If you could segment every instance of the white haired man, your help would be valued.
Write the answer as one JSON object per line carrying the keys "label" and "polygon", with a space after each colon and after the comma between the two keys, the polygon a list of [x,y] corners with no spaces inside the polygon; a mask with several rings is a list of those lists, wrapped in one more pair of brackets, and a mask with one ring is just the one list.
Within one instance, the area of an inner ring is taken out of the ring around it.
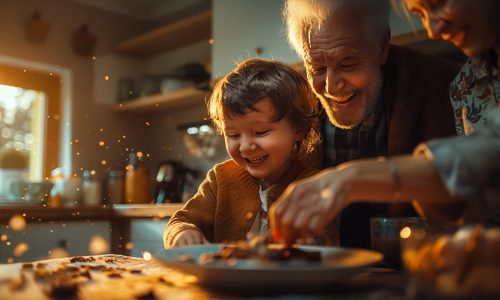
{"label": "white haired man", "polygon": [[[450,62],[406,48],[390,45],[389,11],[391,5],[385,0],[287,0],[284,11],[290,43],[303,59],[309,81],[318,97],[326,114],[322,122],[323,146],[321,150],[322,167],[330,167],[355,159],[410,153],[419,143],[434,138],[455,135],[453,111],[449,100],[448,87],[458,71],[458,67]],[[343,210],[340,220],[340,242],[342,246],[370,248],[369,221],[371,217],[392,215],[396,217],[413,213],[408,210],[393,210],[394,206],[379,204],[356,203]],[[322,189],[322,180],[317,180],[317,191]],[[300,215],[295,221],[300,223]]]}

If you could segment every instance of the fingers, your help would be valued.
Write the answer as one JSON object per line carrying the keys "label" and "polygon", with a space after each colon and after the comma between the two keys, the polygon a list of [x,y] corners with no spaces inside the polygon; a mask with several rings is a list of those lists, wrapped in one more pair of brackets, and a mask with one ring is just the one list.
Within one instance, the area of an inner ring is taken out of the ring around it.
{"label": "fingers", "polygon": [[309,190],[308,186],[303,183],[299,182],[289,186],[275,204],[271,207],[270,214],[270,223],[274,239],[279,242],[283,242],[287,245],[293,244],[297,238],[301,236],[300,232],[295,224],[298,216],[304,209],[306,207],[310,205],[311,200],[308,192]]}
{"label": "fingers", "polygon": [[322,232],[327,224],[337,216],[340,212],[348,203],[347,195],[350,190],[350,185],[343,181],[340,172],[330,172],[320,174],[309,179],[292,184],[288,188],[271,208],[270,213],[270,223],[273,235],[276,241],[283,242],[289,245],[299,239],[308,238],[316,235]]}
{"label": "fingers", "polygon": [[297,204],[295,203],[296,199],[300,198],[299,194],[302,193],[296,189],[294,184],[291,184],[285,191],[275,204],[271,206],[270,213],[270,225],[274,240],[278,242],[283,242],[288,245],[292,244],[296,238],[293,233],[294,232],[289,230],[293,222]]}
{"label": "fingers", "polygon": [[182,247],[209,243],[203,235],[202,233],[197,230],[193,229],[189,229],[181,232],[177,235],[172,246],[172,248],[177,247]]}
{"label": "fingers", "polygon": [[200,238],[200,243],[198,244],[207,244],[210,242],[201,234],[200,233],[201,240]]}

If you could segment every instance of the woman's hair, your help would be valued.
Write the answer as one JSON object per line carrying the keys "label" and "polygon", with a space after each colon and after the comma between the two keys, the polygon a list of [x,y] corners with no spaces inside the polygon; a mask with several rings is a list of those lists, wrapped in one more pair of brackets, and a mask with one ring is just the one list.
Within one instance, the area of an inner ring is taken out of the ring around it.
{"label": "woman's hair", "polygon": [[[341,14],[343,9],[354,9],[366,18],[362,20],[356,20],[356,22],[361,22],[366,28],[375,41],[382,40],[387,32],[390,31],[389,20],[390,9],[389,0],[287,0],[283,12],[287,28],[289,43],[302,58],[305,58],[304,47],[307,47],[309,34],[313,30],[317,30],[331,19],[337,13]],[[332,29],[336,31],[342,29]]]}
{"label": "woman's hair", "polygon": [[273,121],[279,121],[286,117],[294,128],[305,131],[306,135],[300,144],[300,150],[307,152],[312,151],[314,146],[319,142],[319,135],[317,131],[318,113],[317,99],[303,76],[284,63],[256,58],[252,58],[240,63],[235,69],[217,82],[208,101],[208,109],[210,117],[220,133],[224,131],[224,118],[244,116],[251,112],[257,111],[256,104],[265,97],[269,98],[275,110]]}

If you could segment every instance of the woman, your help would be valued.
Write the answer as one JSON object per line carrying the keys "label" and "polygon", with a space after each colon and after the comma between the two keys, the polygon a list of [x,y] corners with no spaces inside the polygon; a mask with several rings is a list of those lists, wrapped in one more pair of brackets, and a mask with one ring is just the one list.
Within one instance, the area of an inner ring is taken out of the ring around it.
{"label": "woman", "polygon": [[449,88],[455,113],[457,133],[463,136],[434,140],[418,146],[413,155],[355,161],[344,164],[332,169],[327,169],[310,178],[302,180],[290,185],[270,211],[271,222],[275,239],[289,243],[299,238],[317,234],[349,204],[361,201],[378,203],[392,201],[407,202],[415,199],[416,207],[423,216],[440,220],[483,221],[500,214],[500,74],[499,66],[500,34],[500,2],[493,0],[474,1],[470,0],[400,0],[407,10],[420,16],[430,38],[439,38],[451,41],[470,58]]}

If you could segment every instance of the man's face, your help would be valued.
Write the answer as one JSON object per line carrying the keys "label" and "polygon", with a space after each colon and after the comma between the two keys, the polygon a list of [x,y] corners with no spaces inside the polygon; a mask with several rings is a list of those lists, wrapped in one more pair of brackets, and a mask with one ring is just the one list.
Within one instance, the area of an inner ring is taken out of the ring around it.
{"label": "man's face", "polygon": [[318,29],[310,32],[309,45],[305,50],[306,56],[305,63],[309,80],[315,92],[319,98],[331,122],[336,126],[342,128],[351,128],[361,123],[373,110],[381,88],[382,80],[381,65],[385,63],[387,47],[383,47],[382,39],[369,38],[368,26],[359,21],[362,16],[351,11],[344,10],[331,18],[328,22]]}

